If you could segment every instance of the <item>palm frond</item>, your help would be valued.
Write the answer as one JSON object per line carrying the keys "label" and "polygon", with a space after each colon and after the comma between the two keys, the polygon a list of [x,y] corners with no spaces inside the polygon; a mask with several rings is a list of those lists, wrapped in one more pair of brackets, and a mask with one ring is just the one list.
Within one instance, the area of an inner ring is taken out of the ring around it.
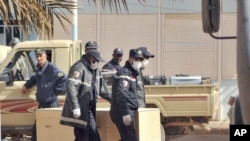
{"label": "palm frond", "polygon": [[72,9],[77,8],[77,5],[71,0],[0,0],[0,17],[5,25],[20,25],[21,30],[25,32],[26,33],[30,33],[32,29],[38,36],[44,36],[48,38],[48,39],[52,38],[54,33],[53,30],[53,22],[54,24],[53,18],[54,14],[59,19],[60,23],[65,31],[68,33],[66,28],[65,27],[65,22],[71,23],[71,21],[66,14],[62,12],[63,10],[70,14],[72,14]]}
{"label": "palm frond", "polygon": [[[122,12],[123,7],[126,10],[124,11],[128,13],[129,11],[127,4],[127,0],[99,0],[98,1],[100,1],[101,5],[103,9],[109,8],[111,12],[119,13]],[[97,3],[97,1],[98,0],[89,0],[89,2],[92,2]],[[147,0],[137,0],[141,3],[145,2]]]}

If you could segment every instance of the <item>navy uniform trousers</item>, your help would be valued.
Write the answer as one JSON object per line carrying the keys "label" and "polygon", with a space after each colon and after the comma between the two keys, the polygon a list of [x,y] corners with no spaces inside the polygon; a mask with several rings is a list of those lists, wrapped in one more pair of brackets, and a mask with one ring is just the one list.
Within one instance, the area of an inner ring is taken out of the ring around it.
{"label": "navy uniform trousers", "polygon": [[100,136],[97,129],[95,117],[95,110],[96,106],[91,106],[89,111],[89,115],[87,127],[86,129],[82,128],[80,128],[74,127],[74,129],[75,141],[101,141]]}
{"label": "navy uniform trousers", "polygon": [[135,120],[134,115],[134,111],[130,111],[130,114],[132,118],[131,124],[128,126],[126,126],[124,125],[122,116],[118,110],[114,108],[111,108],[110,115],[111,119],[116,126],[120,134],[121,138],[121,140],[119,141],[138,141],[136,131]]}

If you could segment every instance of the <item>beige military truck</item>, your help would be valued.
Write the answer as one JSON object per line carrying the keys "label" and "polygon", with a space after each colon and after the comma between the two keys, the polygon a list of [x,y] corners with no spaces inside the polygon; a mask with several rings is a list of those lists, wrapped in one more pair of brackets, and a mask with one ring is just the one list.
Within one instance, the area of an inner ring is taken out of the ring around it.
{"label": "beige military truck", "polygon": [[[50,61],[66,73],[67,73],[71,65],[75,62],[80,59],[81,55],[83,54],[81,41],[61,40],[54,40],[50,41],[28,41],[17,44],[9,53],[0,66],[0,92],[1,114],[1,126],[2,136],[7,133],[18,134],[28,134],[35,120],[35,110],[37,106],[35,96],[36,88],[31,89],[28,94],[22,95],[21,90],[26,80],[27,80],[34,74],[36,62],[34,50],[41,47],[46,49],[48,56],[48,60]],[[146,99],[147,107],[159,107],[161,114],[161,120],[167,134],[180,134],[184,132],[186,127],[197,125],[205,129],[202,123],[208,123],[213,117],[215,115],[218,104],[218,87],[216,84],[212,84],[205,80],[193,85],[191,84],[182,84],[174,83],[176,78],[172,77],[172,83],[161,85],[145,85]],[[101,98],[98,101],[98,107],[109,107],[109,103]],[[63,105],[65,95],[59,95],[61,105]]]}
{"label": "beige military truck", "polygon": [[184,133],[185,129],[190,126],[192,130],[193,125],[200,126],[198,127],[202,128],[207,131],[210,131],[210,127],[206,126],[209,121],[215,119],[216,114],[218,110],[218,88],[216,84],[207,84],[205,81],[204,84],[190,85],[146,85],[145,87],[146,99],[147,107],[159,107],[161,114],[161,120],[162,124],[165,129],[166,134],[173,135],[180,134]]}

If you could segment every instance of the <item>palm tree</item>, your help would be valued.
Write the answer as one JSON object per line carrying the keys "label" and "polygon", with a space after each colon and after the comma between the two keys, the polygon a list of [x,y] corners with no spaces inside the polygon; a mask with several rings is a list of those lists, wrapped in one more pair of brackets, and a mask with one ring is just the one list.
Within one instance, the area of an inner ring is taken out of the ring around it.
{"label": "palm tree", "polygon": [[53,35],[53,16],[55,15],[61,23],[61,24],[66,31],[65,25],[63,21],[70,22],[65,13],[60,10],[65,8],[68,12],[72,13],[71,9],[75,7],[74,3],[72,1],[62,0],[55,0],[51,1],[47,0],[0,0],[0,18],[2,18],[4,25],[8,26],[9,25],[22,25],[20,26],[19,26],[24,33],[28,33],[32,31],[38,34],[39,35],[46,35],[50,39]]}
{"label": "palm tree", "polygon": [[[32,31],[41,36],[45,35],[50,40],[53,36],[53,24],[54,22],[53,17],[55,16],[58,20],[65,31],[67,32],[67,29],[65,25],[65,22],[71,23],[71,20],[67,16],[68,13],[73,14],[72,10],[77,7],[76,3],[72,0],[0,0],[0,17],[3,21],[3,24],[7,26],[10,25],[20,25],[20,29],[25,33],[29,33]],[[103,8],[109,8],[112,12],[112,10],[118,13],[122,6],[127,12],[128,10],[126,0],[100,0],[101,4]],[[88,1],[96,3],[98,0],[90,0]],[[140,1],[146,1],[144,0],[137,0]]]}

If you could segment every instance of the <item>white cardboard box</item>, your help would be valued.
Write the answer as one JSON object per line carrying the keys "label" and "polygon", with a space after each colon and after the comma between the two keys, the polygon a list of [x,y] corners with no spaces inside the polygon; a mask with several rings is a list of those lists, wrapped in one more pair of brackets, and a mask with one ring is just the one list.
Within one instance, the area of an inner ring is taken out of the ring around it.
{"label": "white cardboard box", "polygon": [[46,108],[44,109],[37,109],[36,111],[36,115],[37,133],[37,141],[74,141],[74,132],[73,127],[61,125],[59,122],[61,117],[62,108]]}
{"label": "white cardboard box", "polygon": [[[73,127],[68,126],[64,126],[59,123],[61,115],[62,108],[50,108],[46,109],[37,109],[36,113],[37,131],[37,141],[74,141]],[[136,120],[138,137],[139,141],[160,141],[161,136],[160,125],[160,112],[158,108],[145,108],[137,110],[139,111],[136,114]],[[97,108],[96,119],[97,124],[99,133],[101,137],[102,141],[118,141],[120,138],[119,133],[116,127],[111,120],[109,114],[109,108]]]}

